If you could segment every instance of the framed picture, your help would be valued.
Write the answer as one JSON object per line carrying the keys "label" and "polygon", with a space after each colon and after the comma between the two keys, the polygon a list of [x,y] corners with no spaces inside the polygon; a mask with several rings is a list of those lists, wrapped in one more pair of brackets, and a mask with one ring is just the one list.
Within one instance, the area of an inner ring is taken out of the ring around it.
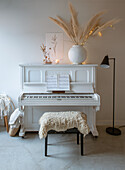
{"label": "framed picture", "polygon": [[60,63],[63,58],[63,49],[64,51],[63,47],[64,49],[63,44],[63,33],[46,33],[46,46],[48,51],[49,49],[50,53],[50,58],[52,62],[57,64]]}

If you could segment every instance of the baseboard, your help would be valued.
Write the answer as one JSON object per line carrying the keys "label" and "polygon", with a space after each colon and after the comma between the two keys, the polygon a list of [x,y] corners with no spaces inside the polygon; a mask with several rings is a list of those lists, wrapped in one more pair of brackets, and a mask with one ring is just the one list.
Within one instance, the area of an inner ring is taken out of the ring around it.
{"label": "baseboard", "polygon": [[[100,126],[105,125],[112,125],[112,121],[108,120],[99,120],[98,119],[97,124],[98,126],[102,125]],[[121,120],[117,120],[119,121],[115,121],[115,125],[118,126],[125,125],[125,121]]]}

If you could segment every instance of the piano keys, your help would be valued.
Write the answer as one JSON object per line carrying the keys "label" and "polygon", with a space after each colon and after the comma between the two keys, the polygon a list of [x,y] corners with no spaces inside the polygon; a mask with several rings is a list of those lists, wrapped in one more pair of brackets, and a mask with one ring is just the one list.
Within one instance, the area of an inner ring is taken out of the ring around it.
{"label": "piano keys", "polygon": [[38,106],[36,105],[42,106],[46,106],[50,105],[55,106],[86,106],[99,106],[100,104],[99,105],[100,98],[98,94],[38,94],[30,94],[24,93],[20,98],[22,99],[18,102],[19,106],[23,105],[24,106]]}

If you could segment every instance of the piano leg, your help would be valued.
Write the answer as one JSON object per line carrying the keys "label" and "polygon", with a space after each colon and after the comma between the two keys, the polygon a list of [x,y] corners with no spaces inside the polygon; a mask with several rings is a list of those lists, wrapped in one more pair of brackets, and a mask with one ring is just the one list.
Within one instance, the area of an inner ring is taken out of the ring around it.
{"label": "piano leg", "polygon": [[98,137],[99,134],[96,127],[96,108],[94,107],[89,107],[87,117],[88,124],[91,132],[94,137]]}
{"label": "piano leg", "polygon": [[96,127],[93,127],[91,131],[93,136],[97,138],[98,136],[99,135]]}
{"label": "piano leg", "polygon": [[24,110],[21,108],[23,107],[19,108],[22,113],[21,117],[20,118],[21,129],[20,127],[19,135],[20,137],[24,137],[25,135],[24,122]]}

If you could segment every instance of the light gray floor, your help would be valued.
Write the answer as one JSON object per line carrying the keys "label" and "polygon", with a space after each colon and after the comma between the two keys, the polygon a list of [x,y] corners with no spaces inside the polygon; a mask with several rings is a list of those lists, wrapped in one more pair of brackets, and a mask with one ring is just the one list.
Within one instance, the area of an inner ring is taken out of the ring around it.
{"label": "light gray floor", "polygon": [[97,139],[93,139],[91,135],[88,135],[86,138],[85,148],[86,156],[80,156],[80,146],[76,144],[76,134],[53,134],[49,135],[49,142],[50,144],[48,150],[49,157],[44,157],[44,140],[41,141],[38,137],[38,134],[34,134],[28,133],[26,135],[27,139],[23,139],[17,136],[12,138],[6,132],[4,127],[0,127],[0,170],[65,170],[121,170],[125,170],[125,128],[122,129],[122,136],[112,136],[105,133],[105,127],[98,127],[100,135]]}

